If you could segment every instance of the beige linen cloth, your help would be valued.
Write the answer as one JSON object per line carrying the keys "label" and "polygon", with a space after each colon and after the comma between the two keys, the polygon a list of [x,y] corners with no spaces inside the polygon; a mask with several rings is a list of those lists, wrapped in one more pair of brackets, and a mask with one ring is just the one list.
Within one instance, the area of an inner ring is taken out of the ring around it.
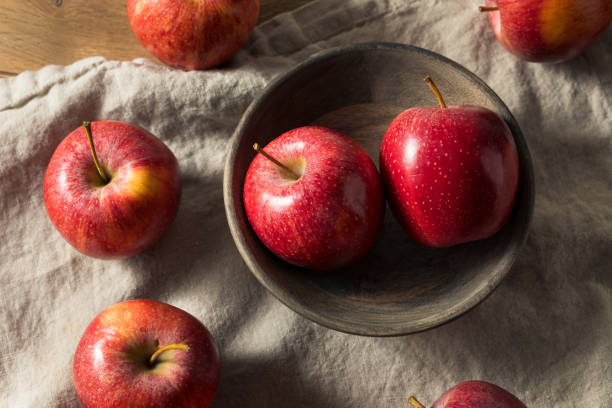
{"label": "beige linen cloth", "polygon": [[[0,81],[0,407],[79,407],[71,379],[72,357],[80,337],[90,320],[106,307],[122,300],[145,297],[171,303],[199,317],[215,336],[222,358],[221,384],[213,407],[407,407],[411,393],[430,405],[445,389],[463,380],[480,379],[496,383],[515,393],[530,407],[612,407],[612,30],[578,59],[556,65],[529,64],[514,58],[497,43],[486,17],[475,10],[479,2],[434,0],[321,0],[258,25],[246,47],[228,64],[218,69],[196,72],[181,72],[144,60],[118,63],[94,56],[67,67],[52,66]],[[367,41],[393,41],[419,46],[445,55],[476,73],[504,100],[522,127],[533,156],[537,186],[536,206],[530,235],[508,277],[486,301],[458,320],[424,333],[394,338],[366,338],[336,332],[306,320],[280,303],[252,277],[236,249],[227,227],[222,198],[222,174],[227,143],[244,110],[272,78],[316,51],[339,45]],[[62,239],[48,219],[43,202],[42,178],[52,153],[60,141],[84,120],[117,119],[142,126],[161,138],[177,156],[183,173],[183,195],[178,217],[165,236],[153,248],[126,260],[100,261],[79,254]]]}

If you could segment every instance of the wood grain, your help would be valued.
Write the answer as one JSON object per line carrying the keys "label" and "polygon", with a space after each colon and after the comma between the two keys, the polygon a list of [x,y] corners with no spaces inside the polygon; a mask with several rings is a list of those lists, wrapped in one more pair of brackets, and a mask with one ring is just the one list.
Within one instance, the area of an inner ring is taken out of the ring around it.
{"label": "wood grain", "polygon": [[[133,34],[128,21],[125,0],[3,0],[0,4],[0,76],[14,75],[26,70],[35,70],[50,64],[67,65],[81,58],[100,55],[109,59],[128,60],[140,57],[153,58],[140,44]],[[261,0],[260,23],[282,12],[292,10],[313,0]]]}

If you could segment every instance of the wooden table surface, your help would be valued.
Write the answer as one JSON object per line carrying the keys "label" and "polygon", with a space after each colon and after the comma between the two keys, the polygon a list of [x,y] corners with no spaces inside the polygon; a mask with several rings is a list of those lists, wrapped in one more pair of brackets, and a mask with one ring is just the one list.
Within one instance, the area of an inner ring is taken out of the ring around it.
{"label": "wooden table surface", "polygon": [[[146,57],[154,59],[140,44],[132,32],[128,21],[125,0],[0,0],[0,76],[12,76],[26,70],[36,70],[46,65],[52,64],[67,65],[85,57],[101,55],[109,59],[130,60],[139,57]],[[259,23],[283,12],[292,10],[313,0],[261,0]]]}

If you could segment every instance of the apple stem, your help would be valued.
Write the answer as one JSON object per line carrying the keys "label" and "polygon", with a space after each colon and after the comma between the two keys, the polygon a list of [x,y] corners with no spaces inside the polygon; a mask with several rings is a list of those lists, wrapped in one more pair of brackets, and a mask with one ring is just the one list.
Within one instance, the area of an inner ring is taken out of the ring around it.
{"label": "apple stem", "polygon": [[188,352],[190,351],[190,347],[188,345],[181,343],[177,344],[173,344],[167,345],[156,350],[150,358],[149,363],[151,365],[153,365],[160,354],[168,350],[179,349]]}
{"label": "apple stem", "polygon": [[481,12],[498,11],[499,9],[499,7],[490,7],[480,6],[479,8],[478,6],[478,11]]}
{"label": "apple stem", "polygon": [[85,129],[87,137],[90,147],[95,165],[98,172],[104,183],[108,183],[109,179],[99,163],[94,144],[91,131],[91,125],[89,121],[84,121],[83,126]]}
{"label": "apple stem", "polygon": [[437,99],[442,109],[446,109],[446,105],[442,97],[442,96],[437,87],[433,81],[428,75],[424,80],[430,87],[436,96]]}
{"label": "apple stem", "polygon": [[425,408],[425,406],[418,401],[414,396],[411,396],[409,399],[409,403],[415,408]]}
{"label": "apple stem", "polygon": [[272,162],[285,170],[296,180],[297,180],[301,177],[297,174],[291,169],[274,158],[267,153],[260,147],[258,143],[254,143],[253,145],[253,149],[257,152],[261,154]]}

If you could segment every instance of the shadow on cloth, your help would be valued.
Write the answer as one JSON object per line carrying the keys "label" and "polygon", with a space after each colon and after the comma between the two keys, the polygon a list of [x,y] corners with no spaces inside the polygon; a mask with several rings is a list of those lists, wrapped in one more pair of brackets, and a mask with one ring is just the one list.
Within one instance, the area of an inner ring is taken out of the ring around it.
{"label": "shadow on cloth", "polygon": [[344,408],[342,402],[334,400],[332,392],[326,392],[321,385],[321,379],[308,383],[308,377],[295,372],[300,365],[298,354],[287,354],[282,357],[261,355],[244,358],[222,358],[221,377],[220,385],[217,394],[211,408],[227,408],[231,407],[252,408],[287,407],[322,408],[327,407]]}
{"label": "shadow on cloth", "polygon": [[233,248],[233,242],[225,219],[221,183],[217,177],[212,176],[203,178],[192,174],[183,174],[181,203],[176,219],[163,237],[150,248],[141,254],[123,261],[133,272],[141,274],[141,282],[131,294],[130,298],[148,298],[162,300],[167,299],[171,293],[175,294],[187,287],[198,284],[209,269],[218,269],[224,266],[214,262],[218,259],[224,259],[220,254]]}

